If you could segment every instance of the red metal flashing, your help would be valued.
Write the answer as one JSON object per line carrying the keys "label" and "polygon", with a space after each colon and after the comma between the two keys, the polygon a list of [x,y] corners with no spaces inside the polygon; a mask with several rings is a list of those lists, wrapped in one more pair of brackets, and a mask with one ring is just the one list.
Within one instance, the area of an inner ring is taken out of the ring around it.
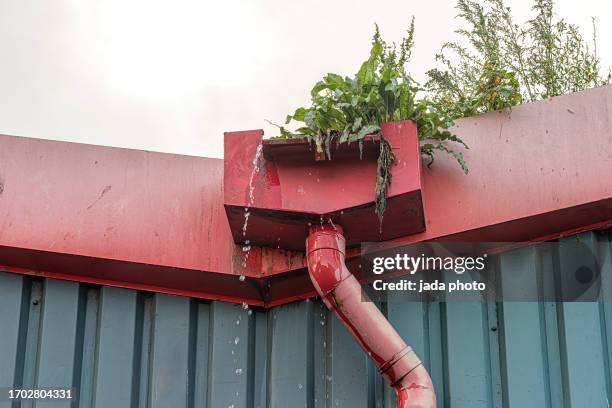
{"label": "red metal flashing", "polygon": [[[92,282],[270,306],[315,295],[307,274],[304,253],[253,247],[244,269],[242,247],[234,245],[223,205],[223,164],[221,160],[7,136],[0,137],[0,269]],[[612,225],[612,85],[586,91],[458,121],[454,131],[471,146],[465,153],[471,174],[465,176],[452,159],[439,154],[433,167],[422,166],[422,192],[427,231],[395,240],[405,242],[449,238],[465,240],[532,241],[547,239],[583,230]],[[246,284],[238,279],[244,273]]]}
{"label": "red metal flashing", "polygon": [[106,285],[207,299],[249,304],[257,306],[264,306],[261,284],[259,279],[248,277],[241,281],[235,276],[221,273],[213,273],[202,271],[100,258],[89,257],[77,255],[0,246],[0,270],[28,275],[84,282],[93,284]]}
{"label": "red metal flashing", "polygon": [[383,123],[382,133],[392,146],[398,163],[392,168],[393,181],[388,191],[387,206],[382,226],[374,210],[377,161],[380,138],[369,136],[361,149],[357,143],[335,146],[330,149],[332,160],[317,160],[314,146],[306,141],[269,140],[262,142],[261,131],[225,133],[224,202],[234,242],[240,244],[261,245],[303,251],[310,224],[331,222],[344,225],[348,246],[359,246],[361,242],[387,240],[424,231],[423,203],[421,198],[420,157],[416,125],[411,121]]}

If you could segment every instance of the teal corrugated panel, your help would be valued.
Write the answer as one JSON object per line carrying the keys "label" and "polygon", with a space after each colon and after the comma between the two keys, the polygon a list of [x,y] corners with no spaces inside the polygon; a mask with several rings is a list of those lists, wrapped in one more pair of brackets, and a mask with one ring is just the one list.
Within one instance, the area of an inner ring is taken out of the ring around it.
{"label": "teal corrugated panel", "polygon": [[[135,348],[137,293],[130,290],[108,287],[103,287],[100,292],[98,316],[99,316],[99,325],[89,324],[85,332],[98,330],[97,335],[98,339],[95,353],[87,353],[88,357],[93,354],[94,360],[86,360],[91,364],[86,367],[95,373],[91,378],[96,379],[92,387],[86,387],[90,390],[96,389],[95,395],[91,394],[91,398],[86,398],[82,392],[82,406],[88,401],[93,401],[92,406],[97,408],[108,407],[131,407],[137,393],[133,391],[134,385],[133,381],[136,356]],[[96,316],[92,316],[86,323],[96,323]],[[82,383],[82,390],[85,390]],[[95,303],[90,305],[95,307]]]}
{"label": "teal corrugated panel", "polygon": [[314,312],[313,302],[302,302],[281,306],[271,312],[271,337],[270,374],[269,378],[270,386],[270,407],[276,407],[280,408],[294,405],[298,407],[308,406],[309,401],[313,401],[314,389],[313,364],[312,360],[314,340],[313,334]]}
{"label": "teal corrugated panel", "polygon": [[[37,406],[107,407],[268,408],[394,407],[394,395],[350,335],[319,301],[297,302],[268,310],[250,309],[238,305],[24,276],[0,272],[0,387],[58,386],[78,388],[79,400],[72,404],[54,402]],[[611,397],[612,303],[503,302],[479,299],[464,303],[427,299],[399,302],[392,300],[381,307],[401,335],[414,347],[429,370],[437,390],[439,408],[607,407]],[[496,273],[499,290],[510,293],[527,280],[542,276],[536,285],[539,296],[555,290],[567,290],[563,282],[575,278],[576,270],[583,266],[580,254],[570,245],[560,250],[529,247],[490,258],[490,273]],[[586,250],[598,251],[602,261],[601,285],[595,288],[612,297],[611,231],[581,234],[561,241],[567,243],[579,241]],[[18,408],[1,401],[0,408]]]}

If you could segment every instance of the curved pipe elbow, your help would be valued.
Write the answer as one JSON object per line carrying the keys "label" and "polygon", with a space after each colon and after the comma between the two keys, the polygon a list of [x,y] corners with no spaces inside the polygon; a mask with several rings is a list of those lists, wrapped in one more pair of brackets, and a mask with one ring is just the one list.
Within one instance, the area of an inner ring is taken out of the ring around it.
{"label": "curved pipe elbow", "polygon": [[359,283],[345,266],[345,241],[340,226],[323,225],[314,227],[307,239],[307,259],[309,274],[314,286],[328,308],[333,311],[374,362],[383,376],[394,388],[397,394],[397,408],[434,408],[436,404],[436,397],[431,379],[427,371],[412,349],[407,345],[376,306],[362,291]]}
{"label": "curved pipe elbow", "polygon": [[337,266],[344,265],[344,254],[341,252],[332,248],[318,248],[310,253],[307,258],[309,274],[312,282],[320,296],[325,297],[331,293],[346,279],[351,275],[347,268]]}
{"label": "curved pipe elbow", "polygon": [[393,386],[397,395],[396,404],[397,408],[432,408],[436,406],[436,397],[433,385],[429,374],[423,365],[420,365],[401,379],[399,383]]}

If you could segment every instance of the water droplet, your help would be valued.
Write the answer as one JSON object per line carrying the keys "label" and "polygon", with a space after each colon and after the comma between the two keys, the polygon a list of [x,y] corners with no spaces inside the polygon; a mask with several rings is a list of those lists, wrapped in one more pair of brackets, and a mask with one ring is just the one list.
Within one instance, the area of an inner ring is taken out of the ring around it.
{"label": "water droplet", "polygon": [[244,280],[245,282],[245,275],[241,274],[239,277],[239,280],[243,282]]}
{"label": "water droplet", "polygon": [[298,389],[300,389],[300,391],[303,387],[303,385],[302,384],[298,384]]}
{"label": "water droplet", "polygon": [[239,343],[240,339],[238,336],[234,339],[234,344],[237,345]]}
{"label": "water droplet", "polygon": [[320,323],[323,327],[325,325],[325,321],[323,320],[321,320]]}
{"label": "water droplet", "polygon": [[246,239],[248,240],[245,240],[245,244],[248,245],[250,244],[250,240]]}
{"label": "water droplet", "polygon": [[253,311],[252,313],[252,310],[249,309],[247,313],[248,315],[252,315]]}
{"label": "water droplet", "polygon": [[242,308],[245,310],[248,310],[249,309],[249,305],[247,303],[243,302],[242,304]]}
{"label": "water droplet", "polygon": [[240,368],[238,368],[235,370],[236,374],[237,375],[241,375],[243,370]]}
{"label": "water droplet", "polygon": [[333,228],[336,230],[336,227],[331,218],[329,218],[328,221],[329,223],[332,227]]}
{"label": "water droplet", "polygon": [[251,250],[251,246],[250,245],[246,245],[242,247],[242,251],[245,252],[247,252]]}
{"label": "water droplet", "polygon": [[234,408],[236,407],[232,404],[230,404],[230,406],[229,404],[227,408]]}
{"label": "water droplet", "polygon": [[248,221],[250,216],[250,212],[246,211],[244,215],[244,221],[242,229],[243,236],[246,236],[246,234],[248,226]]}

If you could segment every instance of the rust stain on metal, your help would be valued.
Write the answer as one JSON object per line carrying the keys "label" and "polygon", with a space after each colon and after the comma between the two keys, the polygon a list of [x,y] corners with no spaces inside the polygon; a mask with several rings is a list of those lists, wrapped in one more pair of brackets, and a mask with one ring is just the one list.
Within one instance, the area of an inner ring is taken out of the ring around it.
{"label": "rust stain on metal", "polygon": [[261,270],[260,272],[262,276],[271,276],[293,270],[301,269],[306,267],[306,260],[304,252],[286,250],[267,247],[261,247]]}

